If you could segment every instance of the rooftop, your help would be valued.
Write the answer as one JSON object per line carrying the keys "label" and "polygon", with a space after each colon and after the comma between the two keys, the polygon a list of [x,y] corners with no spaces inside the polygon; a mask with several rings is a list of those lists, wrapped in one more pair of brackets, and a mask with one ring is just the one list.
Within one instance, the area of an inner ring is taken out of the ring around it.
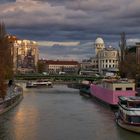
{"label": "rooftop", "polygon": [[61,60],[63,61],[57,60],[45,60],[46,64],[60,65],[79,65],[78,61],[71,61]]}

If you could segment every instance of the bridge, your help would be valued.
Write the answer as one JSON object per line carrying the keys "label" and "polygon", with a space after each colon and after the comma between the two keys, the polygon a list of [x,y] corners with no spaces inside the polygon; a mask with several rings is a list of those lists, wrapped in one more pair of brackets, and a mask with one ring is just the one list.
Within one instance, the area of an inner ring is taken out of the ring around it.
{"label": "bridge", "polygon": [[101,79],[102,77],[91,76],[83,75],[50,75],[36,74],[22,74],[18,75],[15,75],[15,78],[18,80],[31,80],[44,79],[48,79],[52,81],[58,81],[56,80],[60,81],[58,80],[67,81],[79,81],[86,80],[95,81]]}

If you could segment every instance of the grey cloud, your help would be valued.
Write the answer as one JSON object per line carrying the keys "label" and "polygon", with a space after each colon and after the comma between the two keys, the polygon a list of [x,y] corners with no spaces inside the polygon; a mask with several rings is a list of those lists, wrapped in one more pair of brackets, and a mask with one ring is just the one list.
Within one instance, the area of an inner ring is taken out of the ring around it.
{"label": "grey cloud", "polygon": [[[61,57],[59,58],[64,58],[68,57],[67,58],[72,55],[74,58],[74,56],[78,56],[79,60],[81,58],[85,58],[85,57],[87,58],[93,56],[94,52],[93,46],[93,42],[89,42],[91,43],[85,43],[81,44],[78,46],[67,46],[67,47],[56,45],[52,47],[44,47],[46,46],[39,47],[39,48],[41,52],[45,52],[46,55],[51,57],[52,58],[56,57],[58,58]],[[43,53],[41,56],[43,57]],[[51,54],[52,56],[49,55]]]}
{"label": "grey cloud", "polygon": [[9,2],[16,2],[16,0],[0,0],[0,2],[1,4]]}
{"label": "grey cloud", "polygon": [[[93,11],[89,13],[83,10],[84,11],[74,11],[72,10],[68,11],[65,9],[64,9],[66,12],[63,16],[61,12],[54,16],[56,13],[50,14],[40,11],[34,11],[34,13],[30,12],[30,13],[23,11],[22,12],[18,9],[16,9],[16,12],[8,14],[9,17],[11,17],[11,20],[17,17],[23,17],[18,19],[21,22],[12,23],[17,26],[22,26],[23,23],[23,26],[30,26],[28,25],[35,26],[31,24],[33,23],[34,24],[41,25],[40,22],[41,22],[43,26],[43,21],[44,23],[44,27],[46,26],[50,27],[49,24],[51,25],[52,23],[51,30],[52,28],[56,29],[56,28],[61,31],[62,29],[62,32],[65,27],[68,29],[66,30],[76,29],[87,30],[87,26],[88,26],[90,30],[95,29],[99,31],[101,30],[104,31],[103,27],[112,24],[110,25],[114,27],[112,28],[117,28],[117,26],[122,25],[128,26],[129,24],[132,25],[137,23],[135,22],[131,23],[127,21],[123,18],[119,17],[119,16],[112,12],[114,15],[113,17],[108,13],[107,15],[101,12],[102,13],[95,11],[97,10],[93,8]],[[40,20],[38,20],[38,17],[40,17]],[[58,1],[54,1],[52,2],[56,2]],[[88,2],[92,2],[94,1],[90,1]],[[65,2],[70,2],[68,1],[67,1]],[[111,9],[109,8],[108,8],[109,10]],[[114,19],[111,18],[113,18],[114,16]],[[77,2],[76,0],[75,2]],[[82,0],[81,2],[83,2]],[[7,16],[6,14],[5,16]],[[42,15],[42,19],[41,17]],[[52,17],[53,15],[53,19]],[[45,20],[46,18],[46,22]],[[121,16],[121,13],[120,14]],[[118,20],[115,20],[116,19]]]}
{"label": "grey cloud", "polygon": [[[4,19],[9,32],[15,34],[21,38],[32,39],[37,41],[40,40],[68,41],[72,41],[89,42],[94,41],[97,36],[103,37],[107,43],[107,44],[111,43],[117,47],[120,37],[120,33],[125,31],[128,38],[140,38],[140,14],[139,9],[140,1],[138,0],[106,0],[45,0],[26,0],[21,4],[17,2],[4,4],[0,7],[1,12],[0,14],[0,18]],[[86,46],[83,50],[83,48],[79,46],[79,57],[84,56],[84,51],[87,57],[90,50]],[[52,48],[47,48],[47,50],[54,54],[59,52],[61,48],[60,46]],[[69,52],[70,54],[76,55],[75,51],[72,51],[78,49],[74,47],[69,47],[73,50],[70,51],[68,47],[65,51],[67,54],[67,56]],[[62,53],[59,54],[62,55]]]}

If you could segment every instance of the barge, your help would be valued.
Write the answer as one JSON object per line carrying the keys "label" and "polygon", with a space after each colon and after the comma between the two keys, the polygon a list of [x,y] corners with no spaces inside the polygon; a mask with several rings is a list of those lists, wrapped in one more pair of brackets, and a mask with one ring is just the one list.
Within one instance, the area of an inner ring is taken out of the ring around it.
{"label": "barge", "polygon": [[79,90],[80,95],[87,97],[91,97],[90,88],[90,83],[92,82],[88,81],[84,80],[83,82],[82,80]]}
{"label": "barge", "polygon": [[135,84],[134,80],[122,79],[104,79],[100,84],[98,83],[99,84],[94,83],[90,84],[90,92],[93,97],[95,97],[105,103],[112,106],[118,106],[118,100],[119,102],[118,97],[121,96],[135,96],[136,94],[135,88]]}

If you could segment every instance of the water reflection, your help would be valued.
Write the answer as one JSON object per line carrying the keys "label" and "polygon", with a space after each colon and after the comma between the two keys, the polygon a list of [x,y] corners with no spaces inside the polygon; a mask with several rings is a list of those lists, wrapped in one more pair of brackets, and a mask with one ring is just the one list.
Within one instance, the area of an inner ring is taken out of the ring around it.
{"label": "water reflection", "polygon": [[[27,133],[33,134],[30,136],[32,136],[31,139],[35,138],[35,136],[34,136],[37,130],[38,114],[39,114],[38,110],[34,107],[31,107],[26,109],[22,108],[24,109],[19,109],[12,121],[13,125],[13,127],[12,125],[15,137],[16,140],[20,140],[24,138]],[[34,132],[31,131],[33,130]]]}
{"label": "water reflection", "polygon": [[110,109],[102,104],[101,104],[95,100],[84,98],[80,96],[78,90],[68,88],[64,85],[55,85],[54,88],[48,89],[24,89],[24,98],[20,104],[15,108],[0,117],[0,140],[67,140],[89,140],[93,139],[102,140],[131,140],[133,139],[138,140],[139,135],[127,131],[117,126],[114,120],[114,112]]}

